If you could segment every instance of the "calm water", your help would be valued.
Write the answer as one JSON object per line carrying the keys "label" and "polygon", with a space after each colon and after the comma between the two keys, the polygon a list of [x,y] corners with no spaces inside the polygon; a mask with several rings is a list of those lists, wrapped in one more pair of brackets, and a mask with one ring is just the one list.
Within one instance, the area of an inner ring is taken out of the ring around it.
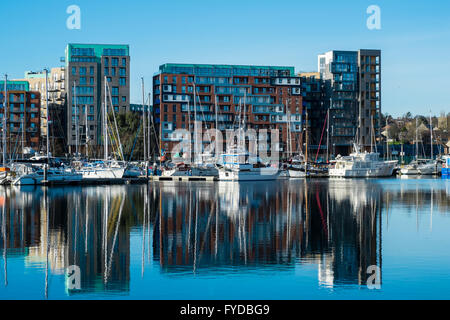
{"label": "calm water", "polygon": [[[109,186],[58,188],[0,188],[1,229],[0,272],[0,299],[138,299],[416,299],[450,299],[450,181],[437,179],[382,179],[378,180],[335,180],[287,181],[248,183],[157,183],[146,186]],[[381,290],[369,290],[366,285],[368,277],[367,267],[377,265],[381,271]],[[67,283],[67,266],[80,266],[81,290],[70,289]]]}

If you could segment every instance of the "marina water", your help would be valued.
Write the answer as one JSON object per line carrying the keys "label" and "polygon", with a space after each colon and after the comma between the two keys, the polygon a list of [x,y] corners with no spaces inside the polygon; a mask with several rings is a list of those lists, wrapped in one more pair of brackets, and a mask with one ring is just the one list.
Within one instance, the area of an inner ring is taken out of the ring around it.
{"label": "marina water", "polygon": [[[392,179],[319,180],[287,180],[267,182],[164,182],[135,185],[48,188],[40,187],[4,187],[0,189],[1,232],[0,241],[0,299],[400,299],[450,299],[450,237],[450,181],[439,179]],[[371,266],[379,267],[380,289],[369,289],[367,283],[371,274],[367,269]],[[79,288],[73,288],[69,280],[74,266],[79,269]]]}

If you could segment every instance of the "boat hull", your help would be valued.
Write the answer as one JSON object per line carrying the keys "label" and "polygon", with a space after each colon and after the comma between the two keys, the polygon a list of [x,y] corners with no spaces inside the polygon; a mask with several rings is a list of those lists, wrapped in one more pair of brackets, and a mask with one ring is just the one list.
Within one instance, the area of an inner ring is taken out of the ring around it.
{"label": "boat hull", "polygon": [[278,169],[270,168],[261,168],[254,170],[249,171],[235,170],[219,170],[219,180],[222,181],[271,181],[277,179],[280,173]]}
{"label": "boat hull", "polygon": [[389,177],[393,175],[394,167],[395,169],[396,161],[391,163],[385,163],[376,167],[372,168],[360,168],[362,169],[355,168],[351,169],[341,168],[331,168],[329,171],[329,177],[357,178],[368,178],[385,177]]}

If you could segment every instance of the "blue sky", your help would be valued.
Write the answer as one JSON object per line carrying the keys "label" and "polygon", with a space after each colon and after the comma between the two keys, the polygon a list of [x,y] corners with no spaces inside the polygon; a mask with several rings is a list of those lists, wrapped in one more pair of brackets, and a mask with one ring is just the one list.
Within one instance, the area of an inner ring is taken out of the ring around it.
{"label": "blue sky", "polygon": [[[25,70],[37,70],[60,65],[59,58],[64,56],[64,49],[67,42],[84,43],[122,43],[131,45],[131,101],[137,103],[141,101],[140,77],[144,76],[150,89],[151,77],[160,64],[172,62],[183,63],[202,63],[280,65],[294,66],[297,71],[317,71],[317,54],[333,49],[354,50],[361,48],[382,49],[382,111],[395,115],[401,115],[409,111],[413,113],[428,113],[431,108],[436,115],[442,111],[450,112],[450,2],[445,0],[413,1],[349,0],[345,1],[327,0],[318,1],[288,0],[269,1],[265,0],[166,0],[162,1],[144,0],[117,1],[89,0],[18,0],[2,2],[0,13],[2,24],[0,31],[0,74],[8,73],[10,77],[21,78]],[[381,8],[381,30],[369,31],[366,26],[366,8],[373,3]],[[77,4],[81,9],[81,30],[70,30],[66,28],[67,6]]]}

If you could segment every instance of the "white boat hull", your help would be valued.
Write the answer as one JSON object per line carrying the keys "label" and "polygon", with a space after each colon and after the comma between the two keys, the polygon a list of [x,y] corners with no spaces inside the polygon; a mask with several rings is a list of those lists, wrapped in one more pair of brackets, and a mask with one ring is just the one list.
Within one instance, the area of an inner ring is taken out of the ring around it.
{"label": "white boat hull", "polygon": [[297,170],[288,170],[289,174],[289,177],[292,178],[303,178],[307,177],[307,175],[305,171]]}
{"label": "white boat hull", "polygon": [[117,179],[122,179],[124,175],[125,171],[125,168],[86,168],[88,169],[83,169],[78,173],[81,173],[83,181],[84,180],[96,180]]}
{"label": "white boat hull", "polygon": [[219,170],[219,180],[222,181],[267,181],[276,180],[280,173],[278,169],[270,168],[259,168],[252,170],[248,171],[224,169]]}
{"label": "white boat hull", "polygon": [[366,178],[385,177],[389,177],[393,175],[394,167],[395,169],[396,162],[384,162],[377,165],[372,168],[360,168],[362,169],[354,168],[350,169],[344,168],[331,168],[329,171],[329,176],[332,177],[357,178]]}

